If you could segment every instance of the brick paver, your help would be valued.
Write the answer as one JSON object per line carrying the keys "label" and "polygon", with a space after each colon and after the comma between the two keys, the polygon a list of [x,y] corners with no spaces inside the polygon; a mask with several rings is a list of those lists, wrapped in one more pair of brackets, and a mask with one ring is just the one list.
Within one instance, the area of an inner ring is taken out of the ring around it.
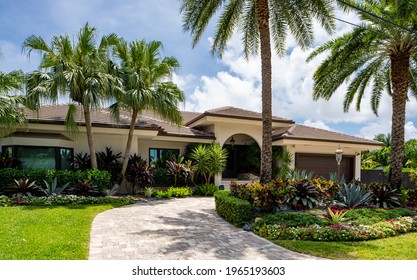
{"label": "brick paver", "polygon": [[283,259],[287,260],[300,259],[315,259],[313,257],[293,252],[278,246],[267,240],[261,238],[254,234],[235,227],[219,217],[215,211],[214,198],[196,198],[192,198],[139,202],[133,205],[112,209],[99,214],[93,221],[90,240],[90,248],[89,259],[102,260],[108,259],[115,260],[139,259],[146,260],[228,260]]}

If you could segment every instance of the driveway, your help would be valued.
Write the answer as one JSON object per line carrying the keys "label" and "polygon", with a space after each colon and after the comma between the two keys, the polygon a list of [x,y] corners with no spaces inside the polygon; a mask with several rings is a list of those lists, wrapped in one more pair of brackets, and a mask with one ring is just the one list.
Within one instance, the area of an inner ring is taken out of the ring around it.
{"label": "driveway", "polygon": [[89,259],[94,260],[199,260],[244,260],[267,259],[274,260],[315,259],[313,257],[289,251],[255,235],[229,224],[217,215],[213,197],[205,198],[192,198],[139,202],[135,204],[109,210],[98,215],[93,221],[91,233]]}

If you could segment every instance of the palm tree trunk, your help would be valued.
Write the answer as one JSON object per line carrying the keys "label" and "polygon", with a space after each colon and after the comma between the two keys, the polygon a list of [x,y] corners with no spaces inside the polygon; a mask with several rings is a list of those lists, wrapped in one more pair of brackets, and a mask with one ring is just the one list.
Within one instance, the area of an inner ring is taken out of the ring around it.
{"label": "palm tree trunk", "polygon": [[128,136],[124,157],[122,168],[122,177],[124,177],[127,169],[128,161],[132,143],[134,130],[135,128],[135,124],[137,119],[138,113],[137,111],[133,111],[131,119],[131,121]]}
{"label": "palm tree trunk", "polygon": [[97,161],[96,157],[95,146],[93,138],[92,127],[90,111],[88,104],[83,104],[83,107],[85,122],[87,137],[88,144],[90,153],[91,163],[92,168],[97,168]]}
{"label": "palm tree trunk", "polygon": [[271,53],[270,33],[269,24],[269,11],[268,0],[256,0],[256,12],[259,26],[260,36],[261,66],[262,84],[262,139],[261,160],[260,181],[264,183],[271,181],[272,175],[272,76]]}
{"label": "palm tree trunk", "polygon": [[404,132],[405,118],[407,94],[409,86],[409,62],[410,56],[408,52],[391,55],[391,78],[393,90],[392,97],[392,106],[393,110],[392,115],[392,140],[391,153],[390,166],[389,181],[391,186],[398,189],[401,187],[401,180],[403,164],[404,148]]}

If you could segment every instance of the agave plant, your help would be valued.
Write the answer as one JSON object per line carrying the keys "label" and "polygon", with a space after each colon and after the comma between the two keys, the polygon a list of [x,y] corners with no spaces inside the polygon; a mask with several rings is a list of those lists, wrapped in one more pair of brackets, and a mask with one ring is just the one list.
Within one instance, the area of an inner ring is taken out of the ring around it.
{"label": "agave plant", "polygon": [[319,195],[319,193],[315,186],[310,182],[307,180],[295,180],[291,183],[291,187],[290,187],[292,195],[288,201],[290,203],[296,205],[301,205],[305,208],[312,208],[318,204],[318,202],[316,199]]}
{"label": "agave plant", "polygon": [[369,204],[373,198],[373,192],[367,192],[354,182],[348,184],[346,183],[342,184],[338,193],[336,197],[336,204],[343,207],[348,208],[355,208]]}
{"label": "agave plant", "polygon": [[301,170],[295,169],[291,171],[289,175],[289,179],[300,180],[305,180],[314,178],[314,172],[310,171],[310,172],[305,171],[307,170]]}
{"label": "agave plant", "polygon": [[45,189],[39,186],[36,187],[39,189],[43,192],[48,196],[54,196],[62,194],[62,193],[70,184],[70,182],[68,182],[62,186],[58,188],[57,179],[55,176],[51,184],[44,180],[45,185]]}

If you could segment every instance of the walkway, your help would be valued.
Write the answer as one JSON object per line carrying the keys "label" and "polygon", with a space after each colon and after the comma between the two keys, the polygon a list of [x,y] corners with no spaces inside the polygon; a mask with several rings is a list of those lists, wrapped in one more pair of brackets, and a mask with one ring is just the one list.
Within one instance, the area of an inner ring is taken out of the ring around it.
{"label": "walkway", "polygon": [[96,259],[126,260],[131,259],[154,260],[204,260],[208,259],[217,260],[272,259],[313,259],[313,257],[300,254],[287,250],[259,237],[253,233],[244,231],[231,225],[218,216],[214,208],[214,198],[193,198],[139,202],[133,205],[113,209],[99,214],[93,222],[91,234],[89,259]]}

